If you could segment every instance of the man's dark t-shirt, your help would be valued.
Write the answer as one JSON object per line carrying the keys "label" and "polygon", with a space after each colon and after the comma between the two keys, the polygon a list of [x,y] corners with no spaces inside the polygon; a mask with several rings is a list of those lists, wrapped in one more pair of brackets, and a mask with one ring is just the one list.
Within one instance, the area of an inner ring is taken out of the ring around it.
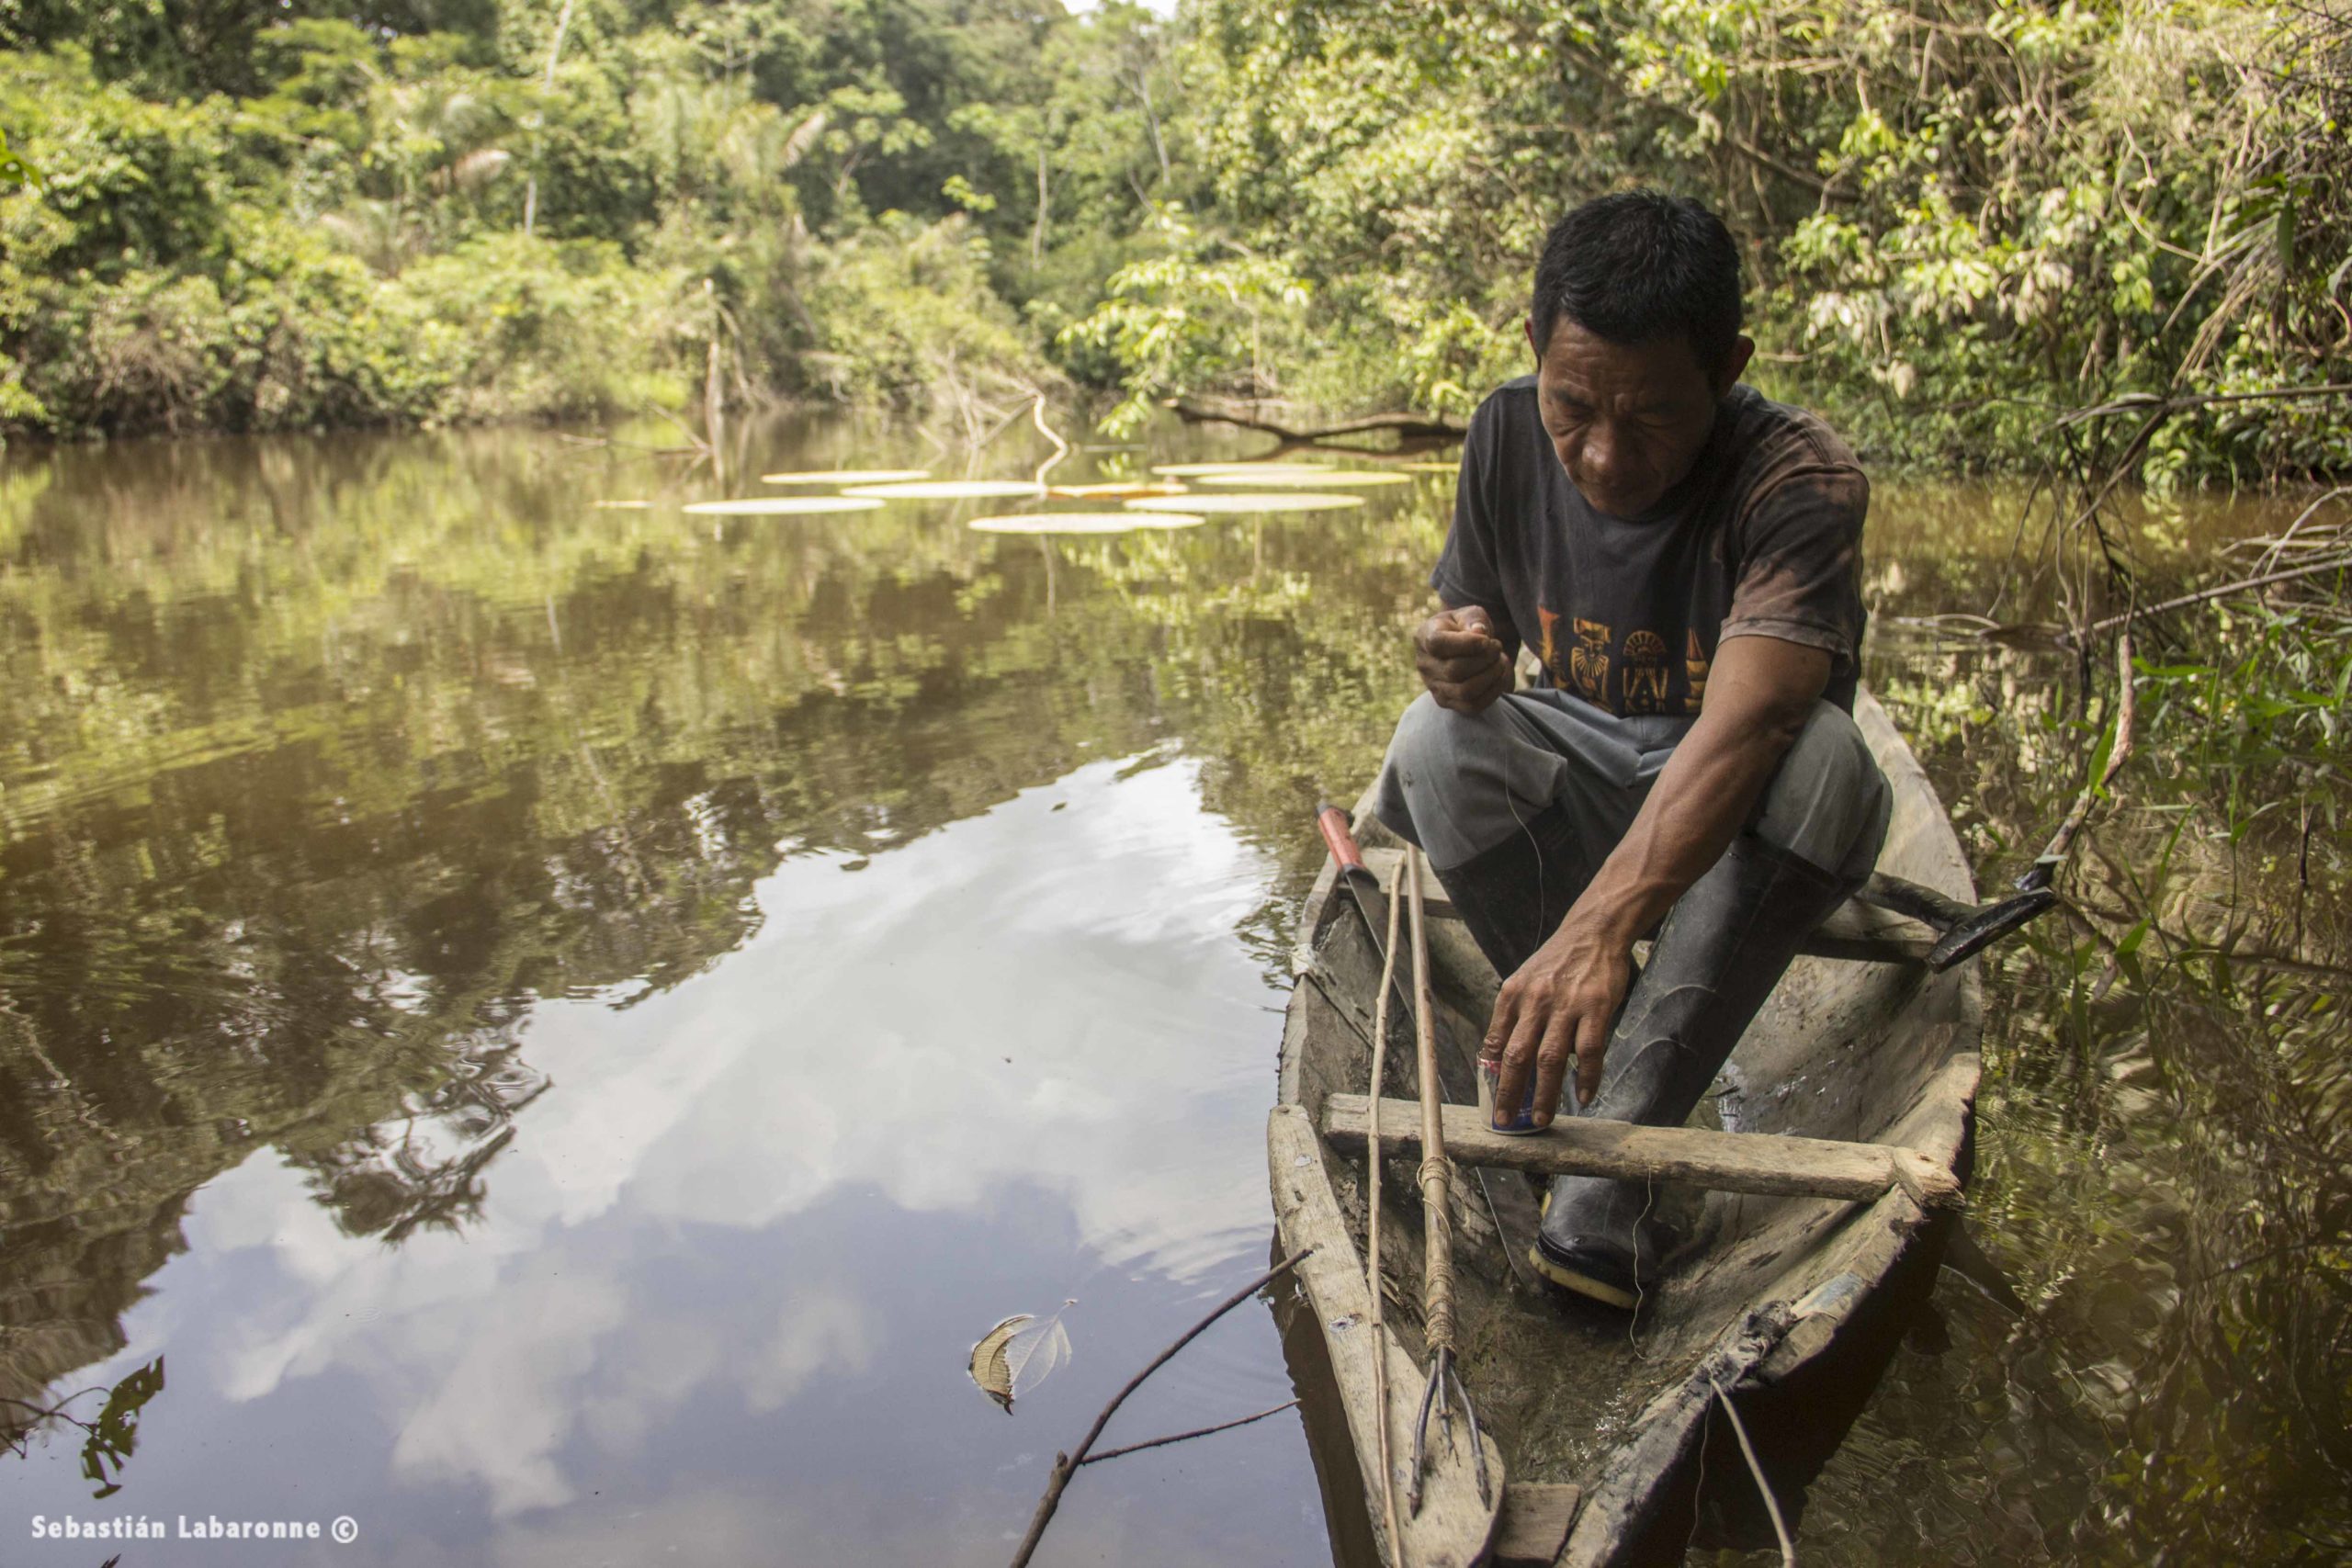
{"label": "man's dark t-shirt", "polygon": [[1860,593],[1860,538],[1869,499],[1869,485],[1849,447],[1819,418],[1736,385],[1723,401],[1708,441],[1690,475],[1641,518],[1615,519],[1588,506],[1562,467],[1540,417],[1534,376],[1502,386],[1476,412],[1465,439],[1453,526],[1430,582],[1449,605],[1480,604],[1507,623],[1497,627],[1512,657],[1524,641],[1542,660],[1544,682],[1618,715],[1696,716],[1717,646],[1725,636],[1762,635],[1826,649],[1834,660],[1826,699],[1851,710],[1865,615]]}

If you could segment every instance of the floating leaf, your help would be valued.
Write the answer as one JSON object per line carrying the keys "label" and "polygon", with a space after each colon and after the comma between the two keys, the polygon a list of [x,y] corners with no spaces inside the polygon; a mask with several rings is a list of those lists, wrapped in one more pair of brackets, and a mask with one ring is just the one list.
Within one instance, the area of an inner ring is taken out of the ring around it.
{"label": "floating leaf", "polygon": [[1199,525],[1207,520],[1201,514],[1140,509],[1109,513],[1067,512],[1046,512],[992,516],[973,520],[967,526],[978,531],[1006,534],[1117,534],[1149,528],[1177,528]]}
{"label": "floating leaf", "polygon": [[1069,1359],[1072,1348],[1061,1320],[1064,1311],[1075,1302],[1066,1300],[1055,1314],[1044,1319],[1029,1314],[1016,1314],[1001,1321],[973,1347],[967,1369],[975,1383],[1010,1415],[1014,1400],[1031,1391]]}
{"label": "floating leaf", "polygon": [[1305,462],[1204,462],[1155,465],[1151,470],[1154,474],[1173,478],[1188,478],[1227,473],[1314,472],[1329,471],[1330,465]]}
{"label": "floating leaf", "polygon": [[1214,486],[1260,485],[1276,489],[1313,489],[1318,487],[1375,487],[1410,483],[1410,475],[1384,470],[1300,469],[1293,470],[1213,473],[1199,476],[1199,483]]}
{"label": "floating leaf", "polygon": [[1176,484],[1139,481],[1124,481],[1048,487],[1048,496],[1058,499],[1124,499],[1144,496],[1166,496],[1184,493],[1185,486]]}
{"label": "floating leaf", "polygon": [[1365,502],[1362,495],[1297,491],[1283,493],[1194,493],[1174,498],[1145,498],[1127,502],[1130,510],[1176,512],[1221,514],[1323,511],[1362,506]]}
{"label": "floating leaf", "polygon": [[1035,1321],[1034,1314],[1017,1314],[1000,1321],[972,1348],[967,1370],[976,1385],[1010,1413],[1012,1398],[1011,1373],[1005,1352],[1013,1332]]}
{"label": "floating leaf", "polygon": [[944,500],[1043,495],[1044,487],[1033,480],[936,480],[858,486],[842,492],[848,495],[879,501],[913,500]]}
{"label": "floating leaf", "polygon": [[832,484],[844,486],[878,484],[917,480],[928,478],[928,469],[842,469],[796,471],[761,475],[762,483],[783,486]]}
{"label": "floating leaf", "polygon": [[713,515],[759,515],[843,513],[876,509],[882,504],[879,501],[848,496],[802,496],[795,497],[752,497],[688,504],[684,510],[689,513]]}

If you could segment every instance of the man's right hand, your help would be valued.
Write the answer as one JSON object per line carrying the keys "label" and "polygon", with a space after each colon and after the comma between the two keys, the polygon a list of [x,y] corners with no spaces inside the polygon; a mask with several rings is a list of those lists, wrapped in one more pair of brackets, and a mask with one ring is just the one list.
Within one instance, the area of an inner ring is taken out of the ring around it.
{"label": "man's right hand", "polygon": [[1417,668],[1433,699],[1442,707],[1467,714],[1480,713],[1513,687],[1513,671],[1489,612],[1480,606],[1443,609],[1419,625],[1414,635]]}

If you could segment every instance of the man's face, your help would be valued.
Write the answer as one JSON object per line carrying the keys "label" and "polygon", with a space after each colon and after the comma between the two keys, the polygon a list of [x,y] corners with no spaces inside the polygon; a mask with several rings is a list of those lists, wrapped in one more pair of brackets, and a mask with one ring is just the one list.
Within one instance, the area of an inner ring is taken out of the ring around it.
{"label": "man's face", "polygon": [[1711,432],[1718,402],[1742,371],[1754,344],[1742,337],[1727,367],[1713,376],[1702,366],[1685,337],[1679,336],[1631,345],[1614,344],[1564,318],[1557,322],[1548,344],[1536,346],[1541,415],[1559,460],[1588,504],[1617,518],[1636,515],[1655,505],[1690,471]]}

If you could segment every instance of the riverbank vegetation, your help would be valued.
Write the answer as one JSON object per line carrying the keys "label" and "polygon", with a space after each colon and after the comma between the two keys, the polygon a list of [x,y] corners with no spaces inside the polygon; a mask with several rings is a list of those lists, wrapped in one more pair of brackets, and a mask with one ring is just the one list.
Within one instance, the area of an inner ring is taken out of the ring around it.
{"label": "riverbank vegetation", "polygon": [[2154,432],[2132,465],[2152,479],[2264,480],[2343,470],[2352,455],[2339,400],[2270,393],[2352,382],[2352,28],[2340,8],[2198,0],[2111,7],[1962,0],[1926,14],[1874,1],[1556,6],[1506,0],[1397,8],[1349,0],[1183,0],[1166,17],[1125,2],[1070,16],[1054,0],[474,0],[296,4],[228,26],[189,0],[107,7],[35,0],[0,9],[0,127],[35,177],[0,200],[0,415],[10,430],[54,435],[568,416],[775,397],[994,414],[1040,389],[1098,395],[1115,430],[1174,395],[1460,417],[1521,365],[1523,283],[1544,225],[1575,199],[1639,181],[1696,193],[1724,210],[1747,243],[1766,385],[1822,408],[1881,460],[2027,468],[2051,456],[2057,413],[2124,396],[2230,399]]}

